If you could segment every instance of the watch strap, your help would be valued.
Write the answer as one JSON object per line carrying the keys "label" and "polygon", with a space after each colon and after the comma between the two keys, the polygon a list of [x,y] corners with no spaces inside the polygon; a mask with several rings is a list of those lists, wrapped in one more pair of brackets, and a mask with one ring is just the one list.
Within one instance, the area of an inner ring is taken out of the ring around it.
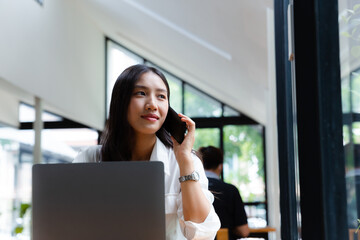
{"label": "watch strap", "polygon": [[180,183],[191,180],[194,181],[198,181],[199,179],[199,173],[195,171],[194,170],[191,174],[179,177],[179,181]]}

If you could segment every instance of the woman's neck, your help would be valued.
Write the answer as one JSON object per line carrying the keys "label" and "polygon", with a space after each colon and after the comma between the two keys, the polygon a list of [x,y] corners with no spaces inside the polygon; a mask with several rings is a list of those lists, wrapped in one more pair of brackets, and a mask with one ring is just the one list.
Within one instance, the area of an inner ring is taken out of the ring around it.
{"label": "woman's neck", "polygon": [[134,161],[139,161],[150,160],[151,154],[154,146],[156,142],[156,135],[145,135],[140,136],[136,136],[135,141],[135,143],[132,149],[132,155],[131,160]]}

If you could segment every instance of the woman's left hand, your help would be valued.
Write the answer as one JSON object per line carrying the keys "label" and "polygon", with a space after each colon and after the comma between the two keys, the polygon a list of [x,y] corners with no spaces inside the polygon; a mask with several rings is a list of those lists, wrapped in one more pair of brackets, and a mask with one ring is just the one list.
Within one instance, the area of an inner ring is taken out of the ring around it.
{"label": "woman's left hand", "polygon": [[172,137],[171,136],[173,143],[173,147],[176,158],[181,169],[181,165],[185,163],[184,161],[191,160],[191,153],[195,140],[195,123],[192,119],[180,113],[178,114],[181,119],[181,121],[185,122],[187,127],[187,132],[184,139],[182,143],[180,144]]}

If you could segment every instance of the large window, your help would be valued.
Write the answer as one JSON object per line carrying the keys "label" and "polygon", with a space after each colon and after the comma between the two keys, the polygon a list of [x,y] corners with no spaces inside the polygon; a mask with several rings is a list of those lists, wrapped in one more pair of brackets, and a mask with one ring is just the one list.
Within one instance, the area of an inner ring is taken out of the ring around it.
{"label": "large window", "polygon": [[[246,205],[246,209],[249,219],[249,224],[254,227],[261,227],[266,225],[267,221],[267,212],[265,184],[265,170],[264,147],[263,143],[264,127],[233,108],[221,102],[198,89],[184,80],[177,77],[153,63],[146,60],[122,46],[107,38],[107,72],[116,72],[116,74],[107,74],[107,102],[109,102],[111,96],[112,84],[123,69],[136,63],[142,63],[159,68],[165,75],[169,83],[171,95],[170,98],[170,104],[177,112],[182,112],[192,118],[196,123],[196,138],[194,146],[195,150],[203,146],[214,146],[223,149],[225,156],[225,160],[223,176],[224,181],[234,184],[239,190]],[[121,57],[115,58],[111,57],[114,51]]]}
{"label": "large window", "polygon": [[[35,119],[35,112],[32,106],[25,104],[20,104],[19,109],[19,120],[21,124],[20,129],[0,125],[0,226],[0,239],[30,239],[30,233],[32,178],[33,152],[35,135],[32,129],[32,124]],[[48,112],[44,112],[41,117],[44,122],[45,128],[42,132],[42,161],[45,163],[67,163],[72,161],[80,149],[92,145],[96,145],[98,141],[98,132],[92,129],[86,128],[62,117]],[[74,128],[70,128],[72,124]]]}
{"label": "large window", "polygon": [[354,232],[353,230],[357,228],[359,224],[358,220],[360,217],[360,50],[359,26],[360,16],[360,5],[358,1],[352,0],[347,1],[343,0],[339,0],[339,20],[340,42],[341,73],[342,77],[341,83],[342,93],[343,129],[343,138],[345,157],[347,204],[348,225],[349,229],[350,239],[352,239]]}

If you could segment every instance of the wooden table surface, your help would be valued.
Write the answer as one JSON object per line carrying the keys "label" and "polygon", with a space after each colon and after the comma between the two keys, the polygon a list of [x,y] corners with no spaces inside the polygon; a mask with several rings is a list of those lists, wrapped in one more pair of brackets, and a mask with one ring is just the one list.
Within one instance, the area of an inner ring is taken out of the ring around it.
{"label": "wooden table surface", "polygon": [[250,228],[250,233],[262,233],[275,232],[276,230],[277,229],[267,226],[266,227],[260,228]]}

